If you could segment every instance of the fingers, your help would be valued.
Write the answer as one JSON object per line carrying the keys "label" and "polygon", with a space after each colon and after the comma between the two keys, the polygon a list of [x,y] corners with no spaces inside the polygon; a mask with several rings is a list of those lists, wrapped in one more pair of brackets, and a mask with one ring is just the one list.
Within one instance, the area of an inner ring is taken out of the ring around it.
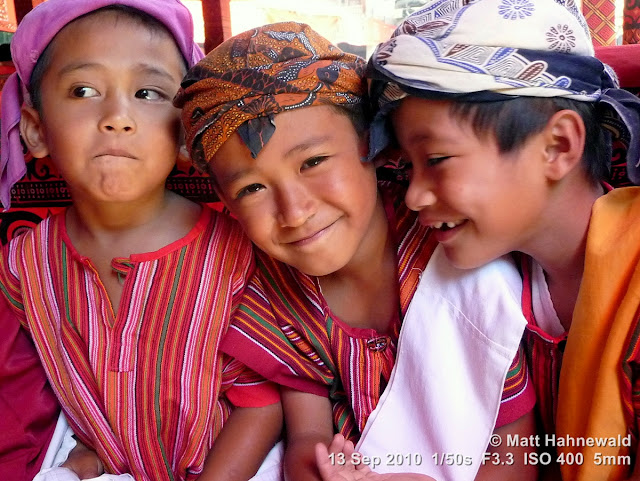
{"label": "fingers", "polygon": [[333,465],[331,463],[329,457],[329,453],[327,447],[322,443],[316,443],[315,450],[316,462],[318,469],[323,481],[328,481],[332,472]]}
{"label": "fingers", "polygon": [[[346,441],[344,435],[337,433],[339,434],[335,434],[329,446],[328,451],[334,453],[342,452],[344,448],[346,442],[350,442],[351,441]],[[353,446],[353,443],[350,444]]]}

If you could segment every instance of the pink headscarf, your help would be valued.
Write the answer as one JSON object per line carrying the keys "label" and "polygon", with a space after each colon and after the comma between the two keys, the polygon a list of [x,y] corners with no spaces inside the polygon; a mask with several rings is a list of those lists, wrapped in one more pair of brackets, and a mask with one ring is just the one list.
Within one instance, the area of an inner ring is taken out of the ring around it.
{"label": "pink headscarf", "polygon": [[12,59],[17,71],[8,78],[2,91],[0,134],[0,201],[5,209],[10,207],[12,186],[24,176],[26,169],[19,131],[22,103],[29,100],[27,90],[32,72],[39,57],[57,33],[66,25],[77,18],[100,8],[116,4],[128,6],[149,14],[165,25],[174,38],[190,68],[204,56],[201,49],[193,40],[193,23],[189,10],[178,0],[49,0],[39,5],[26,15],[20,23],[11,43]]}

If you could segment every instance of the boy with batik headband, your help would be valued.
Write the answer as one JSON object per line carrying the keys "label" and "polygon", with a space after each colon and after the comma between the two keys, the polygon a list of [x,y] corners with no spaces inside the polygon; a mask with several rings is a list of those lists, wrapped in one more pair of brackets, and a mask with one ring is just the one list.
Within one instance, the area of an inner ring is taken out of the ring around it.
{"label": "boy with batik headband", "polygon": [[640,192],[636,187],[610,191],[606,184],[611,158],[611,137],[618,136],[627,146],[628,178],[640,182],[639,141],[640,99],[617,87],[609,68],[593,57],[593,48],[586,24],[573,1],[448,0],[435,2],[405,20],[390,40],[379,46],[370,61],[371,97],[378,111],[372,130],[372,146],[383,148],[390,126],[413,171],[406,201],[425,225],[434,227],[448,257],[457,267],[474,268],[512,251],[521,252],[523,292],[522,307],[528,321],[526,341],[538,402],[538,412],[546,444],[543,449],[558,453],[564,480],[619,480],[631,475],[632,461],[637,459],[640,378],[637,374],[639,325]]}
{"label": "boy with batik headband", "polygon": [[35,157],[49,156],[67,182],[75,204],[9,243],[0,262],[0,286],[24,327],[30,332],[51,384],[77,439],[97,453],[107,473],[129,473],[140,480],[250,479],[281,431],[282,417],[277,388],[217,351],[253,266],[252,246],[233,219],[167,191],[165,181],[175,163],[181,142],[179,112],[171,102],[188,67],[203,56],[194,40],[190,12],[177,0],[49,0],[32,10],[20,23],[11,46],[17,73],[6,82],[2,97],[3,202],[24,167],[21,138]]}
{"label": "boy with batik headband", "polygon": [[[425,473],[438,479],[474,480],[493,432],[533,435],[533,397],[527,383],[526,362],[518,347],[525,324],[519,307],[520,281],[516,268],[505,259],[469,273],[451,268],[426,229],[402,203],[402,187],[377,182],[374,164],[367,161],[364,61],[335,47],[306,25],[280,22],[251,30],[223,42],[186,75],[175,103],[182,107],[188,147],[197,166],[211,174],[219,196],[260,250],[257,271],[221,348],[265,376],[282,385],[287,437],[286,471],[290,479],[318,480],[314,451],[317,443],[329,445],[335,430],[360,443],[363,453],[383,459],[379,471],[417,474],[404,475],[426,480]],[[477,476],[492,479],[528,479],[536,468],[520,466],[522,448],[495,471],[488,461]],[[465,459],[455,466],[433,458],[439,452],[464,453]],[[417,456],[410,462],[388,461],[391,452]]]}

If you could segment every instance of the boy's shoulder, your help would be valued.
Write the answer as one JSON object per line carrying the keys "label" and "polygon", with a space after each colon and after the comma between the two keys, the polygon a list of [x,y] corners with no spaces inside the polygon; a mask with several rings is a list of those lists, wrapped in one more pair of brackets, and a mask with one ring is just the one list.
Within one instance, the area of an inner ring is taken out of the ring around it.
{"label": "boy's shoulder", "polygon": [[597,199],[593,206],[588,232],[587,243],[587,259],[601,258],[606,264],[608,260],[618,259],[615,263],[622,262],[631,262],[636,263],[640,256],[640,221],[640,187],[622,187],[614,189]]}
{"label": "boy's shoulder", "polygon": [[41,242],[53,228],[61,227],[64,222],[64,217],[66,210],[65,208],[63,211],[50,215],[46,217],[36,224],[27,228],[22,229],[18,232],[13,232],[12,237],[4,246],[6,248],[11,248],[15,249],[19,246],[23,246],[27,242],[32,242],[36,241]]}
{"label": "boy's shoulder", "polygon": [[217,232],[224,239],[225,234],[234,238],[238,237],[250,243],[238,221],[226,212],[218,209],[207,204],[202,204],[202,211],[199,222],[204,224],[209,227],[209,230]]}

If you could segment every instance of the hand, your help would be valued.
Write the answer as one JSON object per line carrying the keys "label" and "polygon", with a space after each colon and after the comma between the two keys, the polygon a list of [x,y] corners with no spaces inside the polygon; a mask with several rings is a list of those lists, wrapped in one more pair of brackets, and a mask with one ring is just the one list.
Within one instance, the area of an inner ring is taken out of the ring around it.
{"label": "hand", "polygon": [[[345,440],[344,436],[340,434],[336,434],[328,448],[323,443],[318,443],[315,448],[317,466],[323,481],[347,481],[369,479],[381,476],[373,472],[365,463],[354,464],[352,461],[352,455],[355,451],[354,445],[351,441]],[[332,460],[329,456],[329,452],[340,457],[334,456]],[[335,462],[339,459],[344,461],[344,463]]]}
{"label": "hand", "polygon": [[60,466],[70,470],[76,474],[81,479],[88,479],[100,476],[104,473],[104,468],[102,463],[95,452],[91,450],[82,443],[78,441],[77,444],[69,454],[68,459]]}

